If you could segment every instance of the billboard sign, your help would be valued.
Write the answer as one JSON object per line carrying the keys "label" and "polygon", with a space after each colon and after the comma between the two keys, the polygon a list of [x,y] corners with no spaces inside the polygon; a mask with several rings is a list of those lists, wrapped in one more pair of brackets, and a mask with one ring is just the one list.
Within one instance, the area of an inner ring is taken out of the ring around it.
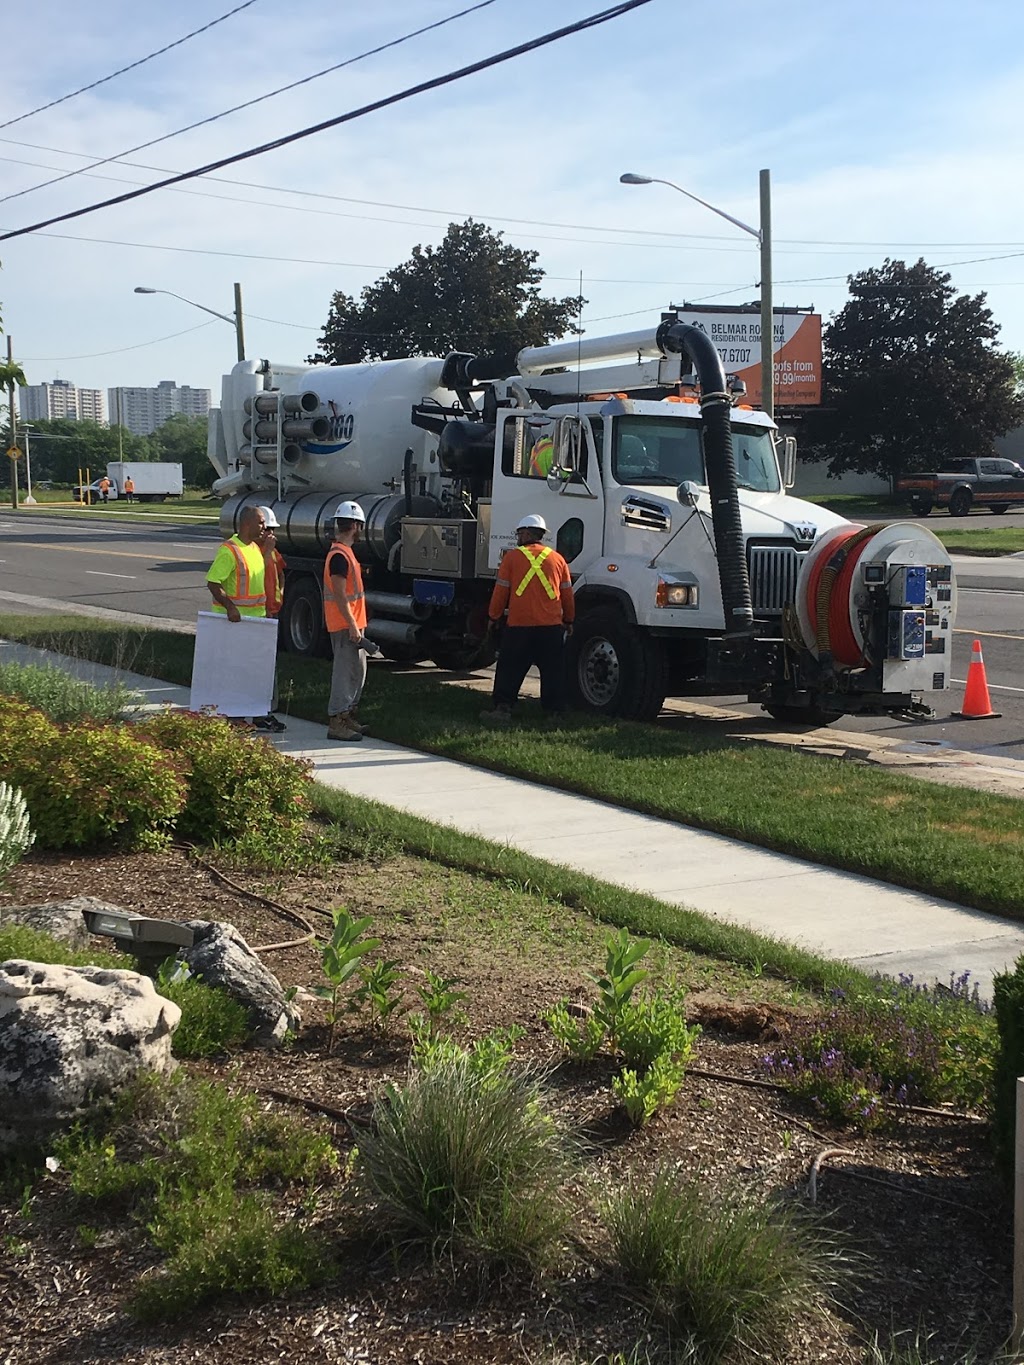
{"label": "billboard sign", "polygon": [[[794,312],[775,312],[773,346],[776,405],[780,407],[818,405],[821,401],[822,346],[820,315]],[[718,350],[727,376],[736,376],[745,382],[748,400],[754,405],[761,404],[761,322],[758,310],[706,310],[681,308],[676,310],[679,321],[695,326],[706,334]]]}

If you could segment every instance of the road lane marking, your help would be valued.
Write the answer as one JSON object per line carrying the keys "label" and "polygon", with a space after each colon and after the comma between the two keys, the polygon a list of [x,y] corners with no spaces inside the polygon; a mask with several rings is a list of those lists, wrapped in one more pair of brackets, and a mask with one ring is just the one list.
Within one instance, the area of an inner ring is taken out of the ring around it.
{"label": "road lane marking", "polygon": [[97,548],[65,546],[47,543],[43,545],[32,542],[9,542],[7,543],[35,549],[44,549],[48,552],[56,551],[60,552],[81,553],[114,557],[126,557],[141,558],[156,563],[176,562],[181,563],[193,563],[197,561],[178,557]]}
{"label": "road lane marking", "polygon": [[93,571],[85,570],[84,574],[94,576],[104,576],[122,579],[129,579],[134,580],[137,575],[131,575],[100,571]]}
{"label": "road lane marking", "polygon": [[971,630],[964,628],[954,628],[954,633],[962,634],[971,636],[975,638],[991,638],[1011,640],[1020,643],[1024,643],[1024,634],[1012,634]]}
{"label": "road lane marking", "polygon": [[[987,685],[990,690],[1004,690],[1014,692],[1024,693],[1024,688],[1013,687],[1008,685],[1000,685],[989,682]],[[954,685],[966,685],[966,680],[960,680],[952,679],[951,682]]]}

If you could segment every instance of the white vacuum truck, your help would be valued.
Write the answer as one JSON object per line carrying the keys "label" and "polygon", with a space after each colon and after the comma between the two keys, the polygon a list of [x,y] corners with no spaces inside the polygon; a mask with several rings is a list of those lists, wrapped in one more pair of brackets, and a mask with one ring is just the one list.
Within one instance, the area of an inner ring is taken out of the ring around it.
{"label": "white vacuum truck", "polygon": [[343,498],[359,502],[367,517],[357,552],[367,568],[368,633],[390,658],[431,659],[443,668],[466,668],[490,663],[485,614],[498,563],[524,513],[541,513],[572,570],[578,607],[569,653],[569,687],[577,705],[595,712],[638,719],[655,717],[667,695],[745,695],[781,721],[826,722],[846,713],[929,714],[921,694],[948,687],[957,588],[950,558],[933,534],[911,522],[863,528],[787,495],[795,463],[795,441],[781,441],[772,422],[729,391],[719,354],[704,333],[680,322],[670,310],[654,328],[600,340],[573,341],[522,350],[514,377],[500,376],[486,359],[465,354],[310,369],[244,360],[224,377],[221,408],[211,413],[209,454],[224,501],[220,528],[230,535],[245,504],[269,503],[282,525],[277,539],[287,562],[282,647],[302,655],[325,652],[320,580],[335,507]]}

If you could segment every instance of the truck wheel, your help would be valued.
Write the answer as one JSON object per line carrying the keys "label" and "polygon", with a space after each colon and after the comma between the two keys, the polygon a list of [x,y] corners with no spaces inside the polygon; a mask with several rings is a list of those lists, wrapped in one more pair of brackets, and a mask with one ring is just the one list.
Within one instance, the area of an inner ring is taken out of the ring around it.
{"label": "truck wheel", "polygon": [[323,617],[323,602],[319,587],[310,576],[287,583],[279,623],[279,647],[283,647],[287,652],[306,657],[320,657],[330,653],[330,644]]}
{"label": "truck wheel", "polygon": [[989,509],[992,514],[1001,515],[1007,512],[1010,508],[1010,504],[993,504]]}
{"label": "truck wheel", "polygon": [[928,516],[933,508],[933,502],[931,498],[925,497],[911,497],[910,502],[910,507],[913,514],[917,516]]}
{"label": "truck wheel", "polygon": [[961,488],[955,490],[949,499],[949,514],[954,517],[968,516],[972,505],[972,496],[969,490]]}
{"label": "truck wheel", "polygon": [[629,625],[615,608],[600,608],[582,615],[569,642],[568,659],[569,687],[574,704],[583,709],[603,715],[638,720],[653,720],[661,710],[667,692],[668,678],[667,658],[661,642]]}

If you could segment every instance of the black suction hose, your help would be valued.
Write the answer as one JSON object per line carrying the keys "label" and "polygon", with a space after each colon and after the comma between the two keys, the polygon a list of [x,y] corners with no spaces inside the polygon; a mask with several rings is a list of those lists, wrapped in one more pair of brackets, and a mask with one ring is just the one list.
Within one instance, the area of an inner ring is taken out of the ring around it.
{"label": "black suction hose", "polygon": [[690,325],[677,322],[666,324],[659,330],[658,343],[666,353],[687,353],[693,361],[701,387],[701,412],[704,425],[704,446],[712,508],[712,517],[727,635],[753,631],[753,611],[738,495],[737,475],[731,436],[731,398],[727,391],[724,371],[717,349],[704,332]]}

